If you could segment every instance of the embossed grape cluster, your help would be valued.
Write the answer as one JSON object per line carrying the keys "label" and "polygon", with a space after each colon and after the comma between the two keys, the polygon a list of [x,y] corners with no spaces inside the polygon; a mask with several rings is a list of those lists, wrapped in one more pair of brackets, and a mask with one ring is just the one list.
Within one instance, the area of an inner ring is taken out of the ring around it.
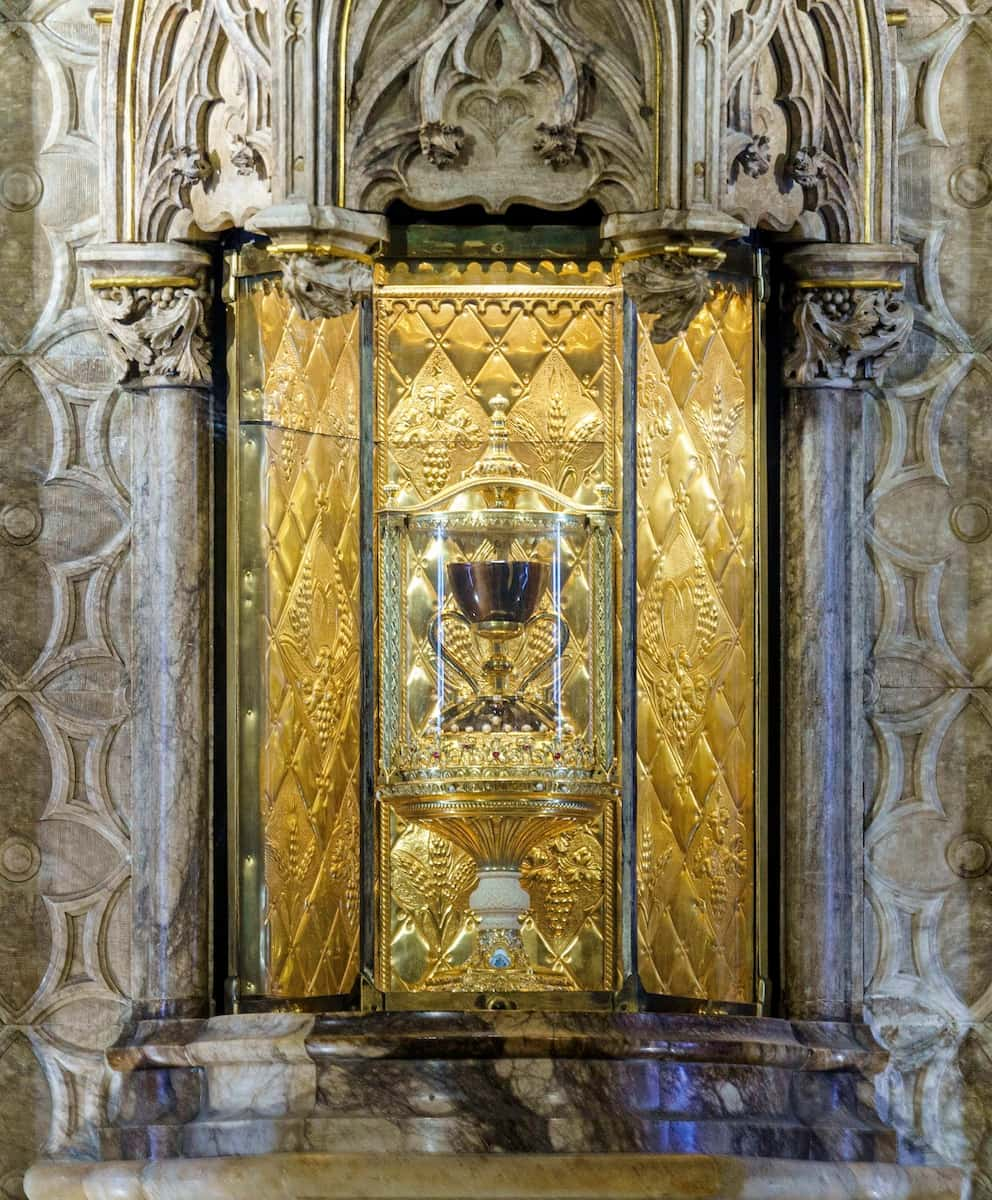
{"label": "embossed grape cluster", "polygon": [[424,456],[424,477],[432,492],[437,492],[446,484],[449,475],[451,462],[450,448],[444,441],[435,440],[427,446]]}
{"label": "embossed grape cluster", "polygon": [[819,305],[824,315],[833,320],[842,320],[851,316],[854,310],[855,304],[853,294],[850,290],[841,289],[820,292]]}

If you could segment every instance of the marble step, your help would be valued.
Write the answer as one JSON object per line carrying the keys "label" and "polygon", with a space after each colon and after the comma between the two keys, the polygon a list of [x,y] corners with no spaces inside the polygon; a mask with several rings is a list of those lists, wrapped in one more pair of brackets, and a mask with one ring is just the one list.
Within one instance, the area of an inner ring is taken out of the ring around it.
{"label": "marble step", "polygon": [[371,1113],[391,1117],[441,1116],[473,1111],[491,1116],[519,1116],[522,1110],[537,1117],[567,1116],[591,1107],[606,1112],[701,1119],[744,1115],[795,1116],[810,1122],[823,1113],[843,1112],[858,1117],[871,1117],[871,1108],[858,1097],[862,1082],[857,1076],[839,1071],[807,1073],[785,1068],[715,1064],[575,1059],[421,1060],[406,1061],[319,1061],[317,1074],[318,1112],[343,1116]]}
{"label": "marble step", "polygon": [[115,1163],[54,1162],[32,1168],[24,1182],[28,1200],[245,1200],[248,1196],[276,1200],[508,1200],[961,1200],[965,1184],[958,1170],[875,1163],[845,1164],[699,1155],[543,1155],[291,1154],[262,1152],[256,1157],[227,1157]]}
{"label": "marble step", "polygon": [[593,1117],[553,1118],[538,1124],[527,1120],[483,1121],[471,1116],[393,1120],[368,1115],[363,1118],[250,1118],[136,1126],[105,1131],[102,1148],[103,1157],[121,1159],[237,1155],[277,1152],[363,1153],[495,1153],[558,1154],[585,1153],[713,1154],[845,1162],[894,1162],[897,1149],[896,1135],[878,1125],[833,1123],[809,1126],[789,1120],[744,1118],[694,1121],[674,1119],[626,1119],[616,1122]]}

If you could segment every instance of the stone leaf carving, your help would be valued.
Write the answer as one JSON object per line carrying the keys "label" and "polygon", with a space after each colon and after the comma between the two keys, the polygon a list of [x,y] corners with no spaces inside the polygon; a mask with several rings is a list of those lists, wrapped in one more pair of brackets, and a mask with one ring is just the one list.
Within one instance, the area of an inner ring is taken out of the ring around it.
{"label": "stone leaf carving", "polygon": [[823,154],[815,148],[800,148],[793,157],[788,168],[789,175],[800,187],[812,189],[817,188],[820,182],[826,175],[826,164]]}
{"label": "stone leaf carving", "polygon": [[676,253],[641,258],[624,266],[624,286],[642,314],[657,315],[652,331],[652,341],[661,345],[685,330],[713,292],[713,283],[710,272],[722,262],[722,258],[701,258],[680,250]]}
{"label": "stone leaf carving", "polygon": [[772,165],[772,150],[770,140],[766,135],[760,135],[747,142],[735,160],[737,168],[752,179],[760,178],[768,173]]}
{"label": "stone leaf carving", "polygon": [[544,161],[556,169],[566,166],[573,161],[577,152],[578,136],[573,124],[551,125],[542,122],[538,127],[538,136],[534,147]]}
{"label": "stone leaf carving", "polygon": [[461,126],[447,124],[440,121],[431,121],[420,125],[419,138],[421,151],[430,163],[441,169],[454,163],[462,152],[464,141],[464,131]]}
{"label": "stone leaf carving", "polygon": [[785,381],[794,387],[825,383],[846,386],[856,381],[871,380],[882,381],[886,369],[903,347],[912,329],[913,317],[909,305],[900,297],[885,289],[817,288],[800,294],[794,309],[794,343],[784,359]]}
{"label": "stone leaf carving", "polygon": [[282,275],[281,286],[296,310],[305,321],[344,315],[349,312],[364,298],[372,293],[372,266],[346,258],[331,258],[313,253],[295,253],[282,256]]}
{"label": "stone leaf carving", "polygon": [[208,183],[214,173],[214,169],[208,157],[194,146],[183,146],[174,151],[172,156],[170,193],[174,204],[178,207],[185,207],[189,205],[191,188],[199,183],[204,184]]}
{"label": "stone leaf carving", "polygon": [[190,385],[209,384],[211,352],[207,315],[209,290],[203,277],[193,285],[151,284],[144,286],[119,285],[93,292],[92,306],[97,322],[107,339],[110,356],[120,383],[138,383],[150,378]]}

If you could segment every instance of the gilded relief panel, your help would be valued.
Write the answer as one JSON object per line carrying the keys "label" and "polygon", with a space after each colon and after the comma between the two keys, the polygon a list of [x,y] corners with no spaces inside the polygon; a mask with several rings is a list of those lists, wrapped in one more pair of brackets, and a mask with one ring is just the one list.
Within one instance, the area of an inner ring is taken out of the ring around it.
{"label": "gilded relief panel", "polygon": [[257,746],[264,884],[261,939],[267,955],[263,988],[270,995],[302,997],[348,993],[357,978],[359,955],[360,656],[361,652],[358,313],[322,321],[302,322],[277,288],[260,284],[250,293],[262,366],[260,392],[247,398],[262,420],[256,429],[259,450],[258,513],[264,581],[259,627],[263,719]]}
{"label": "gilded relief panel", "polygon": [[[584,505],[597,503],[597,486],[618,489],[621,388],[619,360],[623,297],[611,273],[596,265],[400,265],[378,268],[376,298],[376,506],[422,504],[472,471],[488,448],[494,397],[505,397],[510,451],[532,479]],[[477,924],[469,899],[478,882],[478,870],[466,853],[383,805],[379,817],[378,911],[378,984],[390,992],[456,990],[476,946]],[[553,972],[572,991],[605,991],[615,987],[617,812],[610,806],[603,816],[532,847],[522,864],[520,880],[531,901],[520,931],[527,955],[540,971]],[[436,692],[436,658],[427,630],[437,601],[429,546],[414,543],[397,585],[406,597],[412,630],[400,668],[406,673],[404,723],[419,728]],[[577,555],[561,603],[573,626],[563,686],[580,694],[588,684],[585,646],[591,634],[573,615],[588,612],[589,565]],[[542,647],[526,645],[521,652],[542,659]]]}
{"label": "gilded relief panel", "polygon": [[594,265],[583,271],[573,264],[436,266],[400,264],[388,269],[380,266],[377,277],[377,442],[383,447],[377,462],[377,504],[384,502],[386,485],[395,485],[397,504],[418,503],[460,479],[480,460],[486,448],[490,425],[489,403],[497,394],[507,397],[511,452],[527,469],[527,475],[582,503],[595,503],[597,483],[617,484],[620,382],[616,351],[622,317],[621,294],[610,271]]}
{"label": "gilded relief panel", "polygon": [[664,345],[651,344],[651,318],[640,319],[638,336],[637,523],[637,600],[638,967],[644,987],[650,992],[731,1002],[754,1000],[755,894],[755,721],[756,637],[755,452],[752,297],[723,287],[682,336]]}

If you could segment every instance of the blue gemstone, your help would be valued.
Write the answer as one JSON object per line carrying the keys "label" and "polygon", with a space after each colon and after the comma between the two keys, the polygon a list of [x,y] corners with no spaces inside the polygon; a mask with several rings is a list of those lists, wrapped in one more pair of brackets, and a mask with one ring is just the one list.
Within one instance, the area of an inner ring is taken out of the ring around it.
{"label": "blue gemstone", "polygon": [[505,949],[500,948],[494,951],[489,960],[490,967],[497,969],[503,969],[508,968],[511,964],[511,960],[509,955]]}

